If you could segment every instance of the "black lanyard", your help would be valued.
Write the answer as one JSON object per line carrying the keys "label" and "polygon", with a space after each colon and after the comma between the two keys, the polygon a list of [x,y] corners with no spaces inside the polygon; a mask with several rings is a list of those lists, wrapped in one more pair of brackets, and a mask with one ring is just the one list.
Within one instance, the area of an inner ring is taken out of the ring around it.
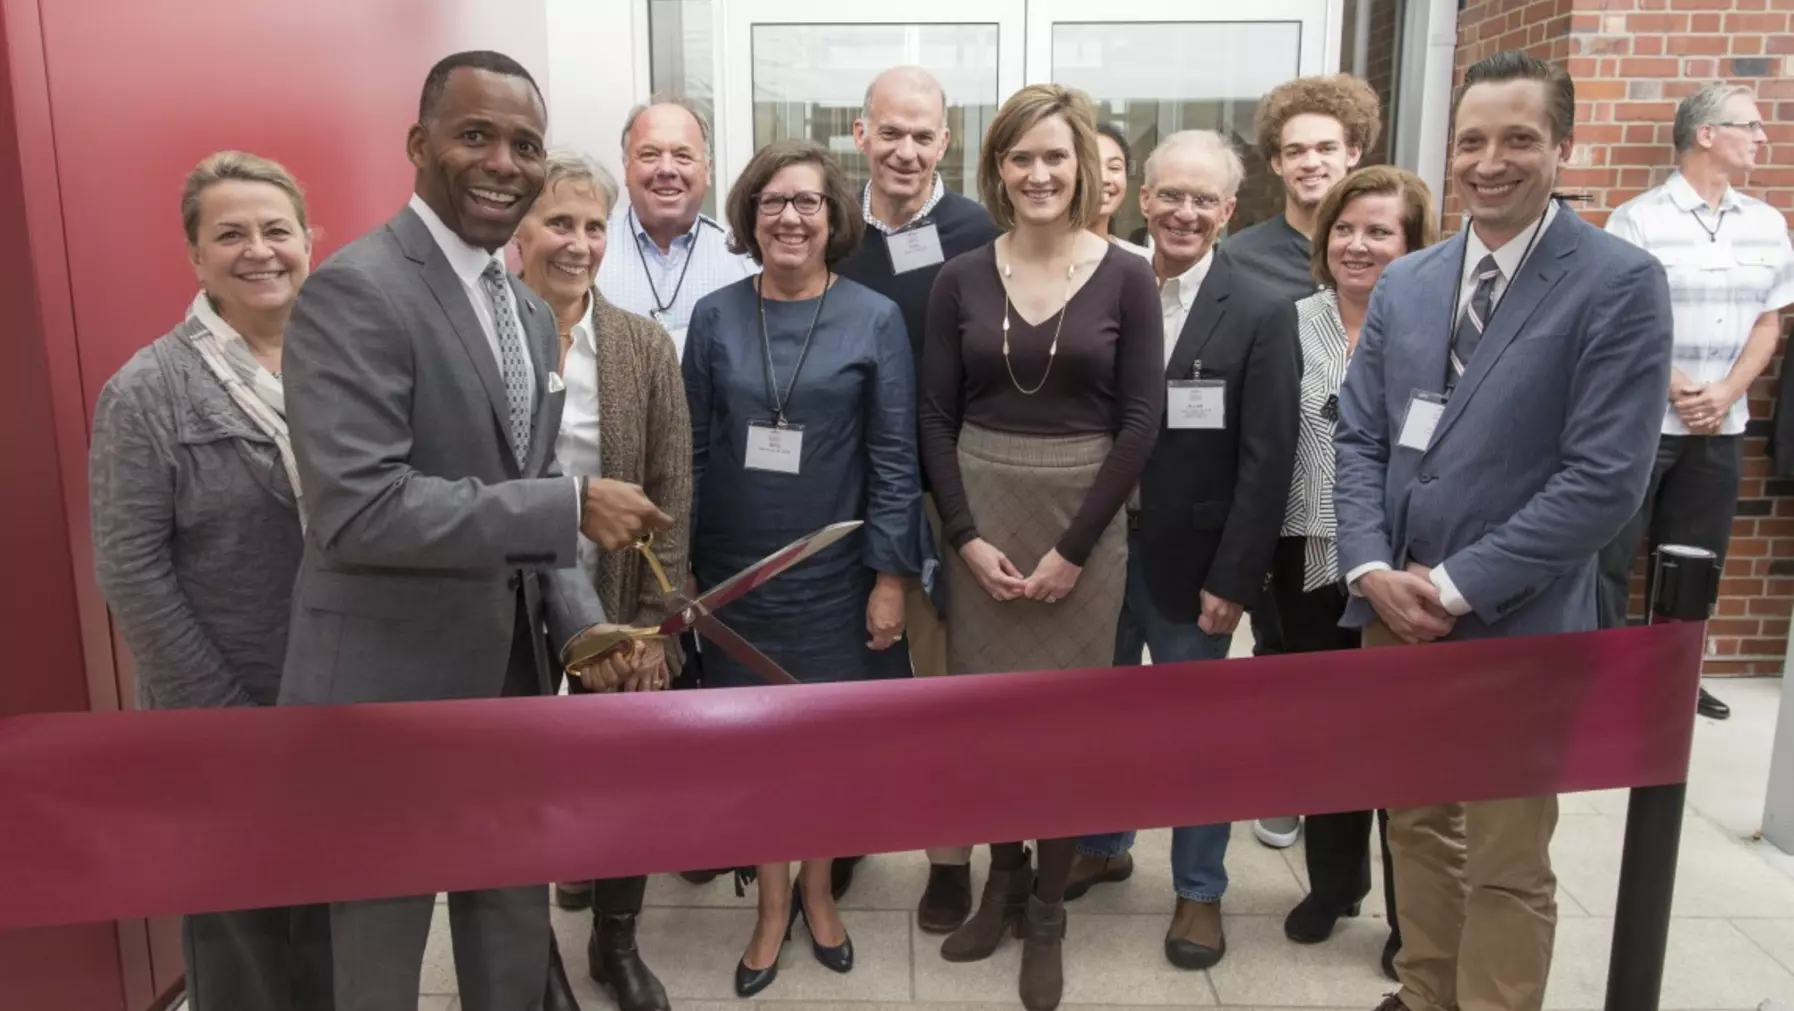
{"label": "black lanyard", "polygon": [[833,275],[825,275],[825,284],[801,348],[799,357],[790,380],[782,397],[778,392],[774,373],[764,305],[763,278],[756,279],[756,289],[760,333],[764,355],[764,373],[767,395],[773,410],[773,421],[780,428],[787,427],[786,412],[807,357],[818,322],[826,300],[826,296],[832,284]]}
{"label": "black lanyard", "polygon": [[[692,240],[688,246],[686,259],[674,288],[671,299],[663,304],[653,278],[653,273],[640,246],[639,237],[636,238],[636,250],[655,305],[650,314],[655,322],[664,324],[666,313],[675,305],[692,262],[697,256],[698,226],[694,225],[691,235]],[[630,207],[631,231],[632,237],[636,237],[634,228],[639,227],[639,221]]]}
{"label": "black lanyard", "polygon": [[1696,222],[1709,237],[1710,243],[1716,243],[1718,234],[1722,226],[1727,210],[1719,210],[1718,216],[1713,227],[1709,229],[1701,218],[1699,212],[1700,208],[1690,209],[1690,213]]}

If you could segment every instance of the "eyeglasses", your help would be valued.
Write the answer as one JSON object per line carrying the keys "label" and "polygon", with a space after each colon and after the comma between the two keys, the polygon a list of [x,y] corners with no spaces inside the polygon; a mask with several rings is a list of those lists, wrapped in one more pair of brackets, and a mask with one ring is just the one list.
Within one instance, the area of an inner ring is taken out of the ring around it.
{"label": "eyeglasses", "polygon": [[1765,124],[1761,121],[1750,121],[1746,122],[1734,121],[1717,121],[1710,124],[1719,127],[1729,127],[1740,128],[1752,133],[1766,132]]}
{"label": "eyeglasses", "polygon": [[790,195],[765,193],[755,195],[753,201],[761,215],[767,217],[777,217],[782,215],[786,206],[793,206],[800,216],[808,217],[817,214],[824,206],[826,201],[824,195],[814,192],[806,191]]}
{"label": "eyeglasses", "polygon": [[1181,209],[1187,205],[1203,211],[1212,210],[1224,203],[1220,197],[1205,193],[1188,194],[1174,189],[1161,189],[1154,192],[1154,200],[1171,209]]}

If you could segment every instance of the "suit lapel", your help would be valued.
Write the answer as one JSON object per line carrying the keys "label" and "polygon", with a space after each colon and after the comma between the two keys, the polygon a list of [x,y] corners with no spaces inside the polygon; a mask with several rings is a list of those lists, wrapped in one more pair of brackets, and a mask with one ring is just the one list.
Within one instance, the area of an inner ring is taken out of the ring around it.
{"label": "suit lapel", "polygon": [[468,291],[451,267],[422,220],[407,207],[392,224],[408,258],[420,265],[423,278],[443,311],[480,379],[501,434],[509,432],[509,406],[501,375],[484,332],[473,309]]}
{"label": "suit lapel", "polygon": [[1415,332],[1417,347],[1412,348],[1413,362],[1419,370],[1413,388],[1436,394],[1443,393],[1446,373],[1449,366],[1449,352],[1455,308],[1451,301],[1457,275],[1463,258],[1466,240],[1462,233],[1450,240],[1449,247],[1433,258],[1419,284],[1420,291],[1426,294],[1427,301],[1420,311],[1420,322]]}
{"label": "suit lapel", "polygon": [[1218,328],[1225,315],[1226,309],[1224,303],[1229,294],[1228,269],[1218,257],[1211,265],[1208,275],[1204,279],[1167,364],[1166,373],[1167,380],[1178,380],[1190,378],[1191,369]]}
{"label": "suit lapel", "polygon": [[1575,232],[1582,222],[1568,207],[1559,207],[1556,218],[1523,263],[1498,303],[1469,365],[1449,400],[1431,444],[1437,447],[1497,361],[1566,273],[1563,260],[1575,251],[1578,237]]}

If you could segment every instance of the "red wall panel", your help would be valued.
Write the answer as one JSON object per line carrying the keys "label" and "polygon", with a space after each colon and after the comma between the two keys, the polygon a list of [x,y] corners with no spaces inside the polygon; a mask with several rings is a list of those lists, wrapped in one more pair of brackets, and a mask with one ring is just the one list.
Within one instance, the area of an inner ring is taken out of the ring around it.
{"label": "red wall panel", "polygon": [[[113,649],[103,603],[92,583],[85,473],[89,421],[100,387],[130,355],[177,323],[194,290],[177,208],[185,172],[206,155],[223,147],[250,150],[286,163],[309,193],[318,259],[393,214],[408,197],[411,175],[403,145],[423,76],[432,62],[457,49],[488,48],[506,51],[547,81],[545,0],[310,0],[289,4],[227,0],[0,0],[0,305],[8,306],[8,331],[0,345],[0,468],[11,486],[0,500],[0,641],[9,643],[9,668],[0,673],[0,714],[115,707],[133,698],[123,651]],[[171,922],[117,924],[0,935],[0,1007],[50,1011],[138,1011],[177,981],[180,965]]]}

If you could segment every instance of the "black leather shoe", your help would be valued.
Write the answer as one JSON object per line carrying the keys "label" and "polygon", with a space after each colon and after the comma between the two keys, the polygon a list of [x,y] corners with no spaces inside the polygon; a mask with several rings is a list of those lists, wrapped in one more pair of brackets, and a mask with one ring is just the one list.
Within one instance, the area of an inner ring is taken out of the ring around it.
{"label": "black leather shoe", "polygon": [[636,913],[599,915],[588,943],[589,972],[594,982],[611,993],[620,1011],[670,1011],[670,1004],[662,983],[642,961],[636,946]]}
{"label": "black leather shoe", "polygon": [[1730,717],[1731,711],[1729,706],[1708,692],[1705,688],[1700,688],[1696,711],[1701,715],[1716,720],[1724,720]]}
{"label": "black leather shoe", "polygon": [[549,943],[549,963],[545,991],[541,1007],[543,1011],[580,1011],[580,1005],[574,994],[555,940],[551,935]]}
{"label": "black leather shoe", "polygon": [[968,865],[931,865],[928,883],[918,907],[918,926],[924,933],[939,934],[950,934],[964,923],[971,915],[970,873]]}
{"label": "black leather shoe", "polygon": [[834,946],[825,946],[816,938],[814,929],[808,918],[807,910],[803,909],[801,886],[794,886],[792,901],[798,914],[802,916],[807,930],[811,933],[813,953],[817,961],[834,972],[844,974],[852,970],[854,963],[854,950],[851,938],[843,928],[843,942]]}
{"label": "black leather shoe", "polygon": [[831,863],[831,893],[837,902],[841,900],[850,888],[858,865],[864,858],[860,856],[834,858]]}
{"label": "black leather shoe", "polygon": [[[779,970],[779,962],[784,948],[782,942],[779,952],[769,966],[761,969],[754,969],[747,966],[745,956],[739,961],[735,972],[734,985],[737,996],[743,999],[751,998],[763,991],[775,981]],[[788,918],[783,940],[789,941],[795,921],[802,909],[794,890],[791,913]]]}
{"label": "black leather shoe", "polygon": [[1284,925],[1285,935],[1293,942],[1306,945],[1319,944],[1329,939],[1341,917],[1357,917],[1361,911],[1361,903],[1354,903],[1342,910],[1325,905],[1311,892],[1287,915]]}
{"label": "black leather shoe", "polygon": [[680,877],[687,882],[696,885],[708,884],[726,872],[723,870],[711,869],[709,870],[685,871],[680,873]]}

